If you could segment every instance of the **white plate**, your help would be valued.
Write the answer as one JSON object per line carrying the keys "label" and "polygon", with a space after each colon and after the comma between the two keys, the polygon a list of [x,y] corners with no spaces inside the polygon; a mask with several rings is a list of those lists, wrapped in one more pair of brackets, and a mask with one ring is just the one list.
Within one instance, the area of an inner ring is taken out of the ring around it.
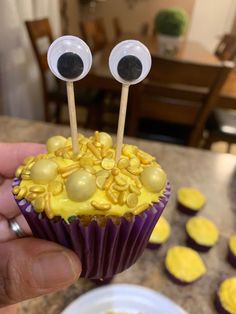
{"label": "white plate", "polygon": [[62,314],[105,314],[110,311],[132,314],[188,314],[186,312],[172,301],[163,295],[150,289],[135,285],[121,284],[110,285],[92,290],[78,298],[65,309]]}

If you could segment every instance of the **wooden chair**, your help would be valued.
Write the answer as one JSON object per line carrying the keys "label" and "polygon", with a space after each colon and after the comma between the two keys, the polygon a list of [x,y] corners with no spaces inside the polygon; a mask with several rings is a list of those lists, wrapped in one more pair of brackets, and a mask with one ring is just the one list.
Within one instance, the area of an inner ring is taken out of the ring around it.
{"label": "wooden chair", "polygon": [[123,32],[120,22],[119,18],[118,17],[114,17],[112,21],[113,25],[114,32],[115,36],[115,38],[119,39],[121,36]]}
{"label": "wooden chair", "polygon": [[99,18],[100,19],[90,19],[80,22],[80,27],[83,39],[84,39],[89,46],[92,52],[96,52],[104,48],[108,41],[104,25],[103,24],[103,20]]}
{"label": "wooden chair", "polygon": [[[128,134],[132,136],[137,136],[139,125],[141,119],[149,119],[185,126],[189,128],[187,139],[187,144],[193,146],[197,146],[202,134],[207,117],[213,108],[221,88],[229,72],[233,67],[232,63],[228,64],[227,62],[216,65],[200,64],[159,57],[153,58],[152,68],[147,80],[133,91],[134,96],[130,104],[130,111]],[[148,132],[152,131],[149,128]]]}
{"label": "wooden chair", "polygon": [[225,34],[222,38],[217,47],[215,51],[215,55],[221,60],[225,61],[226,60],[234,60],[234,59],[236,56],[236,36],[231,34]]}
{"label": "wooden chair", "polygon": [[[48,18],[38,20],[30,21],[25,22],[28,32],[36,57],[38,63],[41,76],[43,91],[44,102],[45,120],[48,121],[52,121],[55,119],[57,123],[61,123],[61,110],[63,105],[67,104],[67,97],[65,83],[60,80],[56,79],[52,74],[49,69],[47,61],[47,50],[49,46],[53,41],[53,37],[51,28]],[[97,91],[85,89],[86,88],[80,88],[75,90],[76,103],[85,107],[86,107],[88,112],[84,127],[96,128],[97,127],[90,124],[90,119],[93,115],[94,111],[95,103],[98,99]],[[55,116],[51,114],[50,105],[52,103],[56,105]]]}
{"label": "wooden chair", "polygon": [[215,109],[210,116],[207,122],[206,127],[207,133],[208,133],[204,144],[204,148],[209,149],[211,148],[212,143],[220,141],[224,141],[228,143],[228,148],[227,152],[230,153],[231,148],[231,144],[236,143],[236,112],[235,110],[223,109]]}

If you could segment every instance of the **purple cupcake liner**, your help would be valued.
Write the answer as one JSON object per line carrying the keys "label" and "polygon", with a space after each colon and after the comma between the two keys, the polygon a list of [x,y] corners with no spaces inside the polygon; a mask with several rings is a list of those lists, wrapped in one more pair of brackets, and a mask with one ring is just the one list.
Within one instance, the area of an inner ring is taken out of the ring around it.
{"label": "purple cupcake liner", "polygon": [[[16,201],[21,211],[28,223],[35,237],[56,242],[74,251],[80,258],[82,265],[82,270],[81,277],[92,279],[105,280],[110,278],[128,268],[137,261],[146,247],[151,234],[169,199],[171,189],[169,183],[167,183],[166,189],[159,201],[140,214],[133,217],[132,221],[128,221],[122,217],[119,224],[115,224],[111,219],[107,219],[107,224],[103,227],[99,226],[97,222],[93,221],[87,226],[83,226],[78,218],[68,224],[62,219],[57,220],[49,219],[44,215],[36,213],[30,203],[24,199]],[[13,186],[19,185],[20,180],[16,178],[13,181]]]}
{"label": "purple cupcake liner", "polygon": [[177,208],[180,212],[185,214],[189,216],[194,216],[198,214],[201,210],[202,208],[198,210],[194,210],[190,208],[185,206],[179,202],[177,202]]}
{"label": "purple cupcake liner", "polygon": [[162,243],[154,243],[148,242],[147,247],[147,249],[154,250],[158,250],[162,245]]}
{"label": "purple cupcake liner", "polygon": [[236,257],[232,251],[231,251],[229,247],[228,256],[228,261],[231,265],[232,267],[236,268]]}
{"label": "purple cupcake liner", "polygon": [[189,234],[187,234],[187,238],[186,242],[187,246],[191,247],[192,248],[197,251],[204,253],[208,252],[208,251],[215,245],[211,246],[202,245],[198,243],[193,239],[191,238]]}

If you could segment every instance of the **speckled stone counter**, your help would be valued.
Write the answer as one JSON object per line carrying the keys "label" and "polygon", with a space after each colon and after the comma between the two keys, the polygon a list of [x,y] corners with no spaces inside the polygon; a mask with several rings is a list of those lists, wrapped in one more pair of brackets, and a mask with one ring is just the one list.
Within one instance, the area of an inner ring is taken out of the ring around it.
{"label": "speckled stone counter", "polygon": [[[128,283],[141,285],[151,288],[164,294],[172,299],[186,310],[189,314],[208,314],[215,313],[213,304],[214,294],[220,281],[228,275],[236,275],[236,271],[226,262],[227,248],[227,243],[229,236],[236,232],[236,157],[193,149],[127,138],[126,142],[135,144],[155,156],[166,171],[172,186],[172,195],[164,214],[170,222],[172,227],[172,234],[170,240],[158,251],[146,251],[136,264],[128,270],[114,278],[113,283]],[[207,196],[207,203],[202,214],[211,219],[218,225],[221,234],[219,243],[208,253],[201,254],[207,268],[207,272],[205,276],[193,285],[183,287],[177,286],[167,279],[163,268],[164,258],[169,246],[185,243],[185,234],[184,227],[187,217],[175,210],[175,198],[177,189],[183,186],[193,186],[200,189]],[[0,141],[16,142],[23,141],[44,143],[50,136],[59,134],[69,136],[69,128],[37,122],[0,117]],[[58,314],[72,301],[83,293],[95,287],[90,281],[80,279],[77,283],[63,291],[22,303],[19,314],[45,314]]]}

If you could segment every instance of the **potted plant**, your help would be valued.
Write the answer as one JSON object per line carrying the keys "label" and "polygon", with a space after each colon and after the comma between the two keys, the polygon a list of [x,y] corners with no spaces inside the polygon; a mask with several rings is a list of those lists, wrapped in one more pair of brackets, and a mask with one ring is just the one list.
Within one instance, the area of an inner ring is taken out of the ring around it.
{"label": "potted plant", "polygon": [[171,8],[167,9],[163,9],[158,12],[155,18],[155,31],[157,34],[159,51],[160,55],[171,56],[175,55],[179,48],[184,34],[186,30],[188,22],[188,18],[187,14],[184,10],[176,8]]}

